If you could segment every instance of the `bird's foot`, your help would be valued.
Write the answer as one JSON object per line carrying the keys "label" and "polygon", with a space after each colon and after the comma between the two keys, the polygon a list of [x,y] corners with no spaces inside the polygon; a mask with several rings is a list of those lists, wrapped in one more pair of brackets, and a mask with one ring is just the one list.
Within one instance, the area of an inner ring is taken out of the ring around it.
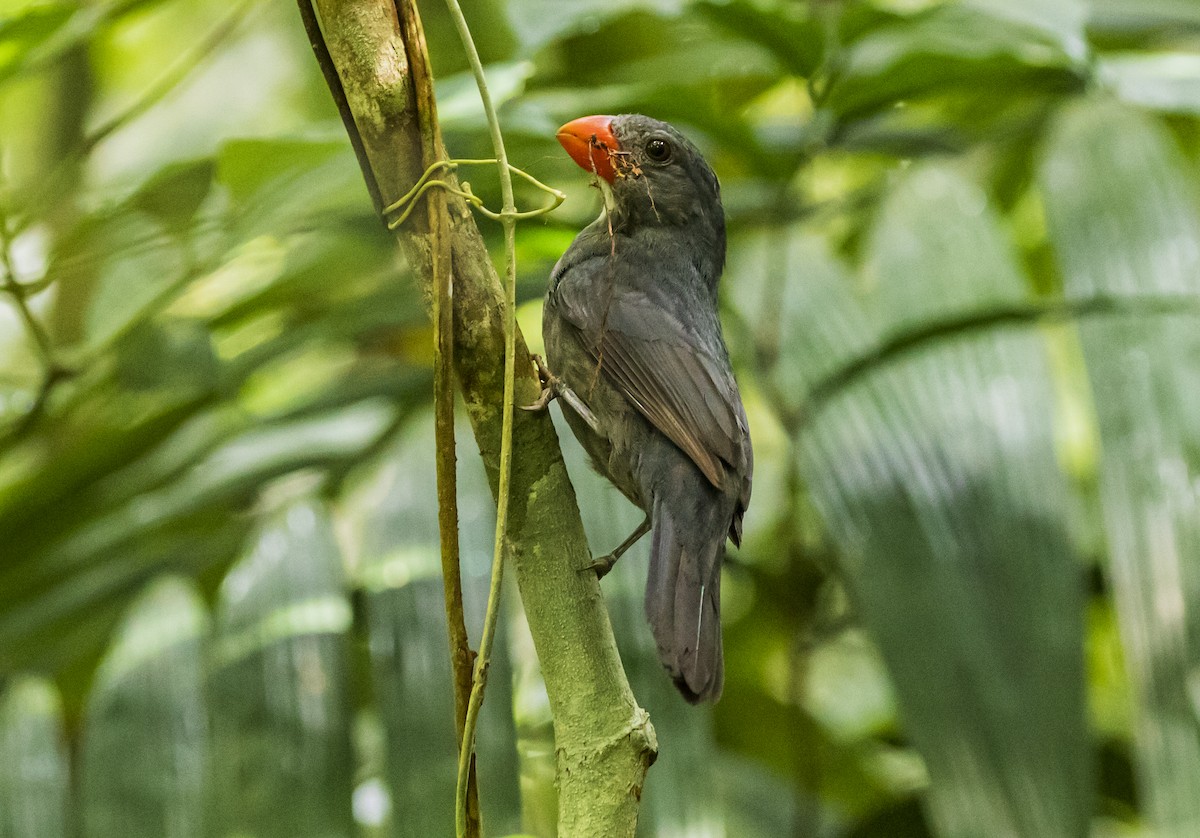
{"label": "bird's foot", "polygon": [[615,550],[608,554],[595,559],[582,569],[595,571],[598,579],[602,579],[612,568],[620,557],[651,529],[651,518],[649,513],[643,521]]}
{"label": "bird's foot", "polygon": [[560,397],[597,434],[601,433],[599,422],[585,402],[567,385],[550,370],[540,355],[532,354],[531,360],[537,369],[543,388],[538,398],[532,404],[520,406],[522,410],[537,412],[544,411],[552,400]]}
{"label": "bird's foot", "polygon": [[534,412],[540,412],[547,409],[551,401],[559,395],[558,389],[561,384],[560,380],[550,371],[541,355],[533,354],[529,357],[537,370],[542,387],[539,397],[532,404],[519,406],[523,410]]}
{"label": "bird's foot", "polygon": [[596,572],[597,579],[603,579],[613,567],[620,556],[614,552],[609,554],[595,559],[584,567],[585,572],[588,570]]}

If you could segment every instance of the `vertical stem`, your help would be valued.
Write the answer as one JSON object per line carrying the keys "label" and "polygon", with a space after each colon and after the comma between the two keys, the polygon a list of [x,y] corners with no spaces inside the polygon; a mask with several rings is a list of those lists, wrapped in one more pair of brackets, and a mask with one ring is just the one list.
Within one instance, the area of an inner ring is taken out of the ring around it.
{"label": "vertical stem", "polygon": [[5,274],[0,285],[0,290],[9,294],[43,364],[45,375],[51,376],[56,366],[49,336],[30,310],[26,298],[27,290],[20,282],[16,273],[11,254],[11,237],[8,214],[5,208],[0,205],[0,266]]}
{"label": "vertical stem", "polygon": [[484,693],[500,603],[504,551],[506,547],[512,451],[512,437],[515,379],[515,294],[516,272],[515,237],[516,208],[507,155],[497,115],[489,91],[481,62],[470,31],[457,0],[446,0],[448,9],[459,35],[476,81],[489,126],[499,174],[503,203],[501,222],[503,227],[506,258],[504,327],[505,343],[504,387],[496,529],[488,604],[466,721],[466,728],[459,756],[458,797],[456,823],[458,837],[465,836],[467,823],[467,781],[474,745],[475,728]]}
{"label": "vertical stem", "polygon": [[[558,834],[564,838],[631,838],[635,833],[645,774],[656,753],[656,736],[646,713],[635,701],[622,667],[596,575],[578,571],[591,560],[575,497],[552,425],[545,417],[515,415],[513,430],[523,441],[521,458],[513,458],[507,491],[507,548],[541,666],[554,719],[554,742],[559,805]],[[350,106],[351,131],[361,137],[371,173],[386,199],[403,195],[421,175],[421,148],[411,80],[411,63],[400,34],[395,0],[310,0],[320,16],[321,32],[337,74],[335,98],[344,94]],[[505,295],[476,226],[466,216],[462,198],[449,196],[454,276],[455,372],[492,486],[498,495],[504,394],[502,359],[506,342]],[[414,223],[396,232],[423,290],[433,291],[427,232]],[[538,384],[531,365],[516,363],[517,385],[534,395]],[[514,330],[515,358],[524,355],[520,328]]]}
{"label": "vertical stem", "polygon": [[[461,755],[466,742],[467,717],[473,683],[472,670],[473,659],[464,618],[457,503],[453,365],[454,361],[453,276],[446,193],[438,188],[426,193],[430,241],[433,288],[435,438],[438,517],[445,603],[454,686],[456,731]],[[423,28],[415,1],[400,3],[401,30],[410,59],[418,119],[420,123],[423,166],[427,168],[446,156],[438,141],[436,103]],[[474,838],[482,834],[474,756],[470,755],[466,778],[464,835]]]}

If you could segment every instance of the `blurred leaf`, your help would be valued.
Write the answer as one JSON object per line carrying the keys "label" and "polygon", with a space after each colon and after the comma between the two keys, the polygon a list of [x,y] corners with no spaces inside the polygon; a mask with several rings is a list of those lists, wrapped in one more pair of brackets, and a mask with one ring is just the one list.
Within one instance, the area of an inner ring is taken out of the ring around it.
{"label": "blurred leaf", "polygon": [[278,181],[293,182],[311,175],[315,169],[332,160],[346,155],[345,143],[339,140],[311,141],[296,139],[252,139],[232,141],[222,146],[217,161],[217,172],[220,182],[226,186],[235,201],[245,202],[255,197]]}
{"label": "blurred leaf", "polygon": [[203,689],[203,644],[207,634],[207,614],[193,589],[175,578],[155,582],[133,605],[99,669],[86,709],[86,732],[81,754],[81,805],[84,830],[90,836],[162,835],[166,838],[182,838],[203,834],[208,742],[208,721]]}
{"label": "blurred leaf", "polygon": [[1082,302],[1114,300],[1130,304],[1081,323],[1082,342],[1095,397],[1103,451],[1100,475],[1104,527],[1109,541],[1109,570],[1136,709],[1135,731],[1136,757],[1147,822],[1164,834],[1188,834],[1200,826],[1200,799],[1193,793],[1200,773],[1200,739],[1193,684],[1200,638],[1200,617],[1194,605],[1200,595],[1200,574],[1194,560],[1200,547],[1200,524],[1194,488],[1200,444],[1200,341],[1194,304],[1200,292],[1200,217],[1185,179],[1188,166],[1163,131],[1145,117],[1109,104],[1089,104],[1067,111],[1055,129],[1040,170],[1047,219],[1068,298]]}
{"label": "blurred leaf", "polygon": [[219,149],[216,161],[217,181],[228,189],[233,202],[238,226],[247,238],[267,231],[276,235],[285,231],[332,224],[338,216],[349,213],[362,214],[370,211],[369,201],[365,198],[362,178],[349,145],[343,140],[316,140],[274,138],[230,141]]}
{"label": "blurred leaf", "polygon": [[[42,49],[58,35],[69,34],[73,27],[77,33],[82,29],[78,25],[81,17],[92,17],[92,14],[82,14],[79,4],[70,2],[40,2],[25,4],[26,8],[14,10],[0,19],[0,84],[18,72],[33,58],[47,51]],[[71,27],[67,25],[73,22],[77,25]]]}
{"label": "blurred leaf", "polygon": [[214,171],[213,161],[206,159],[168,165],[154,174],[140,188],[131,201],[133,205],[154,216],[167,228],[177,233],[185,232],[201,204],[210,192]]}
{"label": "blurred leaf", "polygon": [[356,558],[363,591],[373,679],[386,734],[386,774],[394,812],[390,835],[414,837],[453,833],[457,760],[454,703],[440,571],[436,520],[425,513],[428,493],[435,493],[430,434],[413,429],[416,445],[402,445],[352,499],[353,531],[361,538]]}
{"label": "blurred leaf", "polygon": [[[798,800],[792,789],[782,782],[778,775],[767,770],[758,762],[739,758],[719,752],[715,764],[705,766],[705,770],[714,774],[725,816],[723,834],[748,838],[765,838],[793,834],[814,834],[799,830],[816,827],[812,821],[801,820],[802,812],[810,814],[827,811],[817,805],[817,797]],[[755,727],[765,732],[769,716],[761,720],[765,723]],[[708,828],[719,834],[721,827],[708,824]],[[691,834],[712,834],[697,831]]]}
{"label": "blurred leaf", "polygon": [[1084,29],[1087,19],[1090,0],[1058,0],[1048,3],[1037,0],[967,0],[967,4],[998,18],[1024,24],[1041,30],[1055,38],[1063,52],[1074,60],[1082,62],[1089,58]]}
{"label": "blurred leaf", "polygon": [[68,835],[70,778],[60,697],[52,683],[37,677],[20,677],[10,681],[0,693],[0,837],[5,838],[28,838],[32,836]]}
{"label": "blurred leaf", "polygon": [[[907,729],[929,766],[931,818],[945,836],[1085,835],[1091,809],[1081,651],[1081,597],[1069,530],[1071,493],[1056,462],[1051,421],[1054,397],[1044,350],[1037,332],[995,328],[943,336],[885,357],[839,387],[801,435],[803,473],[841,551],[843,571],[890,669]],[[885,334],[920,319],[944,319],[988,301],[1025,297],[1012,254],[1001,244],[994,220],[975,189],[947,170],[917,169],[890,194],[869,243],[868,257],[877,285],[869,299]],[[838,309],[809,309],[788,330],[810,330],[823,320],[842,322],[855,303],[845,299]]]}
{"label": "blurred leaf", "polygon": [[205,395],[215,391],[219,378],[219,367],[208,333],[199,323],[192,321],[174,321],[160,325],[144,322],[138,323],[117,349],[116,376],[119,385],[131,391],[161,391],[170,388],[181,391],[186,395]]}
{"label": "blurred leaf", "polygon": [[1168,32],[1200,28],[1200,7],[1192,0],[1090,0],[1090,26],[1107,33],[1142,34],[1151,30],[1160,29]]}
{"label": "blurred leaf", "polygon": [[890,107],[904,100],[969,87],[978,95],[985,89],[1000,98],[1031,90],[1065,93],[1081,88],[1081,72],[1076,59],[1064,51],[1059,39],[1010,16],[997,17],[970,6],[951,3],[934,7],[926,12],[870,31],[846,48],[825,104],[841,118],[855,117]]}
{"label": "blurred leaf", "polygon": [[0,84],[21,73],[50,66],[65,53],[95,37],[107,26],[132,14],[158,4],[163,0],[117,0],[99,3],[84,3],[56,0],[5,0],[8,5],[0,19]]}
{"label": "blurred leaf", "polygon": [[[353,554],[363,595],[373,684],[387,736],[387,777],[394,808],[389,835],[419,837],[452,833],[457,772],[456,730],[436,515],[430,515],[430,499],[436,496],[432,415],[423,410],[412,419],[381,462],[367,472],[346,505],[345,523],[358,542]],[[502,631],[490,665],[488,698],[481,713],[476,746],[483,820],[499,831],[519,828],[521,811],[508,659]],[[458,468],[460,540],[467,625],[470,636],[478,638],[487,591],[494,506],[480,460],[462,458]],[[459,440],[469,438],[466,425],[458,429]]]}
{"label": "blurred leaf", "polygon": [[[876,329],[859,307],[845,304],[853,283],[847,267],[830,254],[827,241],[798,227],[761,229],[736,240],[731,252],[728,273],[738,281],[738,292],[732,296],[733,305],[745,324],[752,324],[759,351],[771,357],[804,361],[772,364],[769,373],[773,405],[795,415],[805,406],[808,392],[856,358],[872,350],[879,340]],[[823,315],[808,322],[807,312],[821,311]]]}
{"label": "blurred leaf", "polygon": [[556,782],[556,757],[553,718],[535,647],[523,611],[513,607],[509,621],[511,657],[513,662],[513,699],[512,714],[515,727],[520,788],[521,822],[523,827],[538,835],[554,834],[558,824],[558,798]]}
{"label": "blurred leaf", "polygon": [[740,0],[736,2],[706,2],[699,5],[700,11],[730,31],[741,35],[748,41],[768,48],[782,65],[788,67],[791,72],[807,77],[813,75],[822,60],[824,48],[820,26],[810,13],[811,6],[789,3],[764,4]]}
{"label": "blurred leaf", "polygon": [[806,707],[831,734],[844,741],[859,739],[874,731],[886,729],[895,719],[895,698],[877,651],[860,632],[848,632],[814,650],[808,663]]}
{"label": "blurred leaf", "polygon": [[[1029,291],[1009,242],[1004,238],[991,212],[985,192],[948,169],[930,166],[914,168],[892,191],[870,236],[870,251],[862,272],[867,286],[867,305],[884,337],[892,337],[943,322],[956,322],[976,315],[1002,312],[1028,302]],[[958,223],[922,223],[908,213],[924,213],[922,219],[944,214]],[[946,262],[931,264],[931,254],[946,254]],[[963,257],[954,270],[950,270],[954,256]]]}
{"label": "blurred leaf", "polygon": [[86,218],[75,230],[56,245],[48,270],[64,293],[74,293],[87,301],[83,339],[85,348],[95,349],[110,341],[179,288],[187,276],[187,258],[178,241],[155,218],[130,208],[119,207],[114,210]]}
{"label": "blurred leaf", "polygon": [[1200,87],[1196,82],[1200,69],[1200,54],[1180,53],[1139,53],[1102,56],[1099,60],[1097,70],[1099,80],[1124,102],[1166,112],[1200,114]]}
{"label": "blurred leaf", "polygon": [[226,576],[216,609],[215,667],[209,681],[213,721],[213,787],[209,810],[219,834],[328,838],[355,835],[350,809],[354,762],[351,748],[346,636],[351,620],[338,552],[325,510],[312,503],[295,503],[270,521],[244,559]]}
{"label": "blurred leaf", "polygon": [[609,20],[634,10],[649,8],[662,15],[677,13],[687,5],[688,0],[576,0],[568,5],[552,0],[516,0],[507,4],[509,21],[527,51],[531,51],[551,41],[581,31],[593,31]]}
{"label": "blurred leaf", "polygon": [[[484,112],[473,73],[465,72],[439,80],[436,85],[438,119],[443,132],[478,125],[484,121]],[[521,94],[528,78],[533,74],[535,67],[529,60],[491,65],[485,68],[489,92],[494,105],[498,108]]]}
{"label": "blurred leaf", "polygon": [[[560,99],[576,102],[584,95],[589,110],[604,112],[646,112],[660,118],[698,127],[749,153],[756,150],[755,137],[743,120],[729,118],[754,97],[779,82],[780,64],[767,48],[723,27],[705,17],[690,17],[679,21],[640,11],[610,20],[602,27],[573,35],[559,46],[559,57],[551,77],[530,85],[531,91],[538,91],[553,83]],[[560,118],[578,116],[577,103],[567,110],[553,102],[549,105]]]}

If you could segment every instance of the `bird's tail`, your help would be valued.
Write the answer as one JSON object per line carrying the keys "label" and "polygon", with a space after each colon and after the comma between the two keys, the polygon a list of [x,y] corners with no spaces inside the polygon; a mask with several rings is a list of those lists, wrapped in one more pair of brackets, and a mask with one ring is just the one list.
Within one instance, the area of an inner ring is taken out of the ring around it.
{"label": "bird's tail", "polygon": [[714,701],[720,697],[723,685],[723,656],[720,617],[720,566],[724,548],[724,531],[716,538],[699,538],[700,533],[684,530],[661,499],[655,500],[653,537],[645,599],[646,614],[654,635],[660,660],[673,678],[678,689],[689,702]]}

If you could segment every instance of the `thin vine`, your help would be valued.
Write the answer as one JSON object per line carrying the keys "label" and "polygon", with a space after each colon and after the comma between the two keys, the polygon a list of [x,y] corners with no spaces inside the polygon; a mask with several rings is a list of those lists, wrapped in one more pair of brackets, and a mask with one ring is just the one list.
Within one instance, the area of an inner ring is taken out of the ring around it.
{"label": "thin vine", "polygon": [[19,278],[12,255],[12,244],[15,234],[7,207],[0,203],[0,295],[6,295],[10,298],[33,347],[42,368],[41,382],[30,406],[16,423],[4,428],[0,436],[0,446],[22,433],[40,416],[56,383],[68,376],[69,372],[60,362],[48,331],[36,317],[29,305],[28,299],[46,288],[46,284],[39,282],[24,282]]}
{"label": "thin vine", "polygon": [[400,211],[400,215],[388,223],[388,230],[394,230],[405,222],[415,208],[417,199],[435,187],[439,187],[465,200],[483,214],[488,217],[501,222],[509,215],[514,221],[532,218],[554,211],[565,199],[565,193],[546,185],[521,169],[506,163],[509,172],[518,175],[542,191],[552,196],[552,203],[543,207],[525,211],[497,212],[486,207],[481,199],[472,192],[469,182],[461,181],[457,187],[447,181],[432,178],[434,173],[441,170],[452,172],[465,165],[497,165],[500,160],[493,158],[479,159],[454,159],[433,161],[409,192],[384,209],[385,214]]}
{"label": "thin vine", "polygon": [[[431,194],[426,202],[432,279],[432,316],[434,336],[434,390],[435,464],[440,556],[443,574],[443,590],[453,677],[456,737],[461,748],[472,686],[474,655],[469,643],[464,613],[458,517],[454,390],[454,283],[448,207],[445,193]],[[401,32],[411,63],[412,81],[419,124],[422,163],[431,168],[444,154],[438,134],[437,107],[427,48],[416,2],[400,5]],[[473,759],[468,768],[466,803],[466,835],[477,838],[482,835],[477,776]]]}
{"label": "thin vine", "polygon": [[516,275],[515,226],[518,215],[515,204],[511,171],[496,111],[492,101],[480,58],[458,0],[446,0],[446,4],[459,35],[476,81],[489,126],[499,174],[503,205],[499,220],[503,228],[506,260],[504,325],[505,351],[502,425],[497,498],[497,515],[489,597],[466,720],[466,727],[460,749],[456,801],[456,831],[459,838],[465,838],[467,818],[467,783],[478,715],[483,699],[498,615],[507,533],[515,392],[515,297]]}

